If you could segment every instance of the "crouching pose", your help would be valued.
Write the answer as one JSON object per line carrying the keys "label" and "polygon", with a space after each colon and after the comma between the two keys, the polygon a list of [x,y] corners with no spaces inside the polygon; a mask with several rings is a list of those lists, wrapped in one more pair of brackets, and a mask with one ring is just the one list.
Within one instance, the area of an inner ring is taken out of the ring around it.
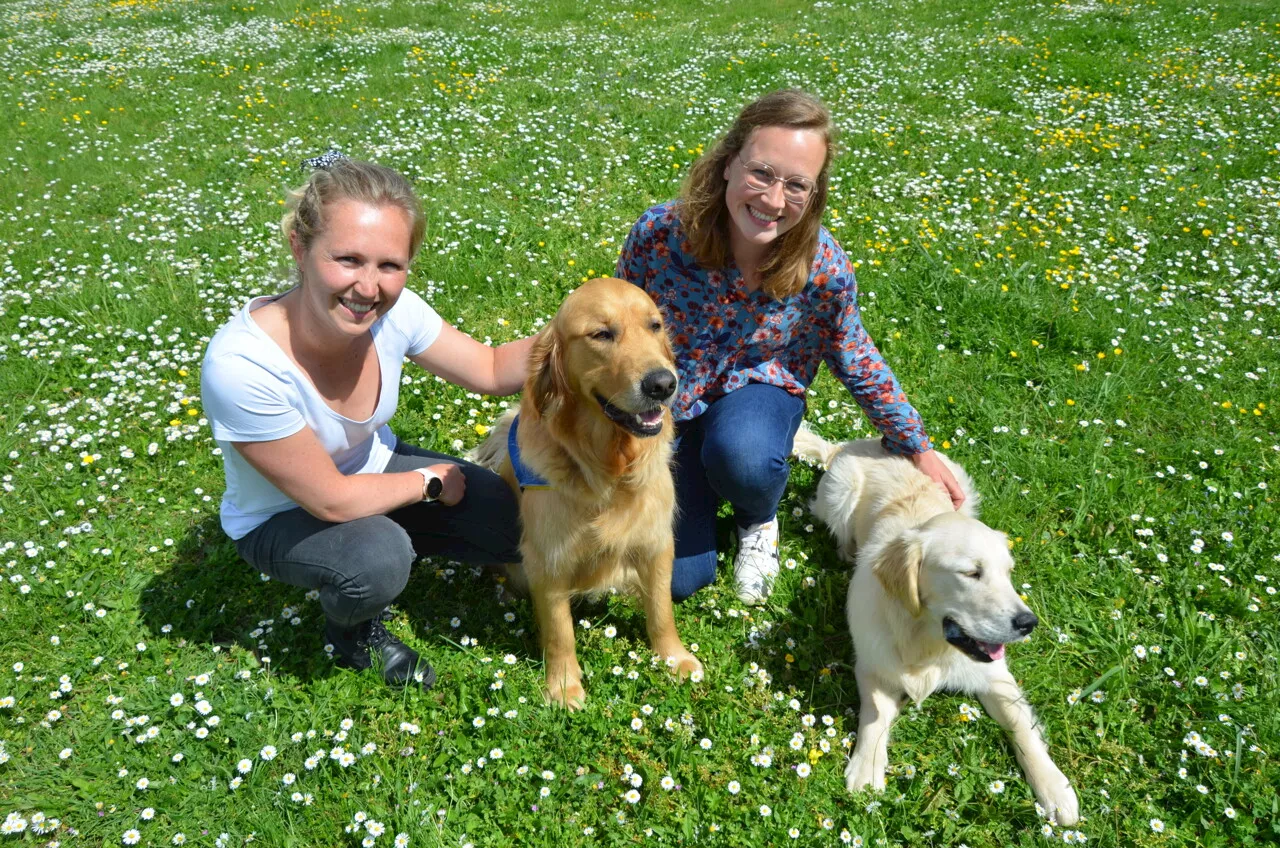
{"label": "crouching pose", "polygon": [[436,676],[428,662],[385,629],[381,613],[404,589],[416,557],[433,554],[485,565],[519,561],[516,497],[496,474],[460,459],[418,448],[399,440],[386,424],[396,411],[403,359],[469,390],[494,395],[511,394],[522,386],[531,338],[490,349],[452,327],[406,285],[410,263],[424,236],[425,220],[420,202],[403,176],[380,165],[322,156],[305,185],[290,195],[282,226],[296,265],[296,284],[282,294],[252,298],[212,339],[202,365],[202,400],[224,460],[226,491],[221,504],[221,524],[249,565],[284,583],[316,590],[326,618],[325,635],[341,665],[362,670],[376,664],[386,684],[431,686]]}

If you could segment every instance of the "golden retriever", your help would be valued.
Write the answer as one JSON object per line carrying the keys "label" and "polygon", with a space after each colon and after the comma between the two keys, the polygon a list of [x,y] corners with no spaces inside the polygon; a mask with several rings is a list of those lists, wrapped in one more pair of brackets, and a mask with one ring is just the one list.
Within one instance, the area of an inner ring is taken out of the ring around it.
{"label": "golden retriever", "polygon": [[[682,678],[701,670],[701,664],[683,645],[675,627],[671,595],[675,493],[670,465],[674,429],[668,406],[678,387],[673,355],[658,308],[641,289],[620,279],[602,278],[588,282],[569,295],[533,347],[516,426],[517,464],[508,449],[514,414],[503,417],[473,455],[477,462],[498,471],[517,493],[520,501],[522,566],[510,569],[511,582],[531,595],[545,660],[548,700],[574,710],[583,707],[585,692],[576,652],[570,604],[572,596],[616,589],[638,593],[643,603],[651,647]],[[515,466],[526,466],[546,484],[520,485]]]}
{"label": "golden retriever", "polygon": [[907,700],[918,703],[937,689],[953,689],[977,695],[987,712],[1011,735],[1016,755],[1042,809],[1063,826],[1077,823],[1079,801],[1067,778],[1051,759],[1032,710],[1005,663],[1005,643],[1022,640],[1039,622],[1010,583],[1011,559],[1007,537],[976,518],[978,496],[967,473],[943,456],[967,496],[959,512],[942,489],[904,458],[888,453],[875,438],[832,445],[804,426],[795,439],[795,455],[827,466],[811,508],[835,536],[842,556],[856,562],[845,607],[855,649],[855,672],[861,705],[856,745],[846,769],[847,790],[884,789],[890,726]]}

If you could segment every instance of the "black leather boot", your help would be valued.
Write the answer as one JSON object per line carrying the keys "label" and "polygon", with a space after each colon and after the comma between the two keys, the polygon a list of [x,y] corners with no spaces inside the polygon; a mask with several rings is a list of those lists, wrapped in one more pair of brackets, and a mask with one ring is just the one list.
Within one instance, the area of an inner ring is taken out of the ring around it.
{"label": "black leather boot", "polygon": [[349,628],[344,628],[330,621],[326,623],[325,637],[334,647],[335,663],[341,667],[363,670],[378,664],[384,682],[392,686],[418,685],[424,690],[432,687],[436,680],[436,673],[428,662],[388,631],[380,616]]}

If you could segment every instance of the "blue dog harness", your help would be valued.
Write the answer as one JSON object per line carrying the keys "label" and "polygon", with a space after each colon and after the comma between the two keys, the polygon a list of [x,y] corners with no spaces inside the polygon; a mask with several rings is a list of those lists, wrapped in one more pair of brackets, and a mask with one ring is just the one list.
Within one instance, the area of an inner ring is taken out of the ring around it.
{"label": "blue dog harness", "polygon": [[522,491],[528,489],[551,489],[550,483],[525,465],[521,457],[517,437],[518,433],[519,415],[512,419],[508,437],[508,451],[515,477]]}

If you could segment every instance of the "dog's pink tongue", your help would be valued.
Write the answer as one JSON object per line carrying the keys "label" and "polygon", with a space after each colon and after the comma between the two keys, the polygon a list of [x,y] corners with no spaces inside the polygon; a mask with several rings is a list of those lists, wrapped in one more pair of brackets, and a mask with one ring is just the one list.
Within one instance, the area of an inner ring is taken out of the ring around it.
{"label": "dog's pink tongue", "polygon": [[653,424],[662,418],[663,412],[662,408],[652,411],[641,413],[637,416],[646,424]]}
{"label": "dog's pink tongue", "polygon": [[989,656],[994,661],[1002,659],[1005,654],[1005,648],[1004,644],[989,643],[979,641],[978,644],[981,650]]}

